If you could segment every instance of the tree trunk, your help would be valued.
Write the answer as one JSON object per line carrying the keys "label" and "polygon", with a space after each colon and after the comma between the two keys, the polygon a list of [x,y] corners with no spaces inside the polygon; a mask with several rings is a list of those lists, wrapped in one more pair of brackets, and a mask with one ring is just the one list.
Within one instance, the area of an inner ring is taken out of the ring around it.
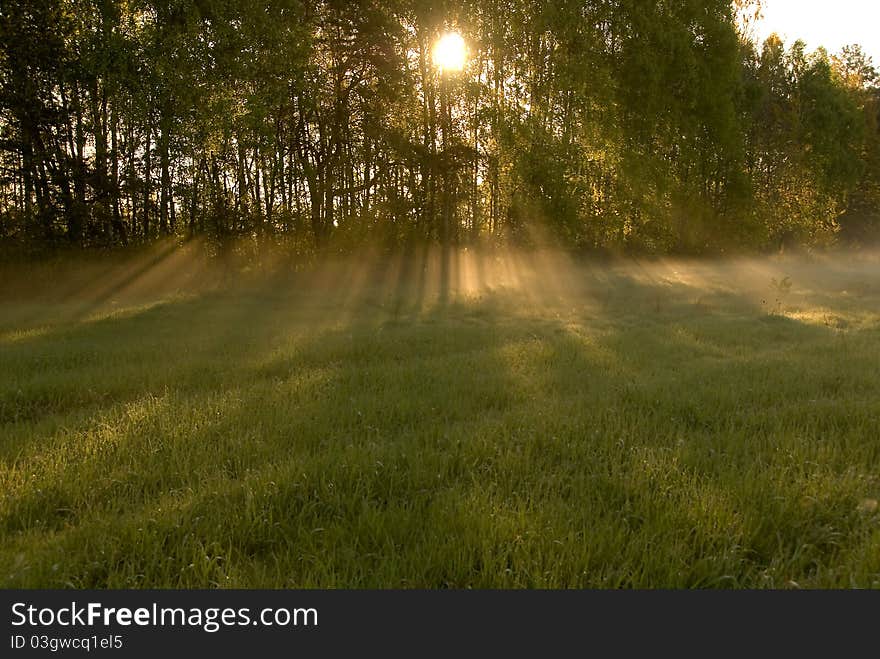
{"label": "tree trunk", "polygon": [[167,107],[163,107],[160,125],[161,130],[159,144],[160,154],[160,231],[166,235],[170,234],[169,225],[169,205],[171,189],[170,168],[170,134],[171,130],[170,123],[170,111]]}
{"label": "tree trunk", "polygon": [[122,219],[120,204],[120,199],[121,193],[119,181],[118,122],[118,113],[114,102],[111,112],[111,180],[112,206],[112,220],[114,229],[120,241],[124,245],[128,245],[128,240],[127,231]]}
{"label": "tree trunk", "polygon": [[151,182],[151,156],[152,146],[151,142],[152,132],[152,124],[151,117],[148,113],[146,129],[145,162],[145,169],[143,199],[143,236],[145,241],[149,241],[150,237],[150,216]]}

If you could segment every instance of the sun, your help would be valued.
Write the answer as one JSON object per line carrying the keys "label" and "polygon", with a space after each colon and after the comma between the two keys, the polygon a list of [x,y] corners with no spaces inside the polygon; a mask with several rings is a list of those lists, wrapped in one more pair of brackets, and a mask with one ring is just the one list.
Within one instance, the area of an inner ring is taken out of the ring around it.
{"label": "sun", "polygon": [[444,35],[437,42],[434,48],[433,55],[434,63],[444,71],[459,71],[463,69],[466,57],[466,48],[464,40],[458,33],[452,32]]}

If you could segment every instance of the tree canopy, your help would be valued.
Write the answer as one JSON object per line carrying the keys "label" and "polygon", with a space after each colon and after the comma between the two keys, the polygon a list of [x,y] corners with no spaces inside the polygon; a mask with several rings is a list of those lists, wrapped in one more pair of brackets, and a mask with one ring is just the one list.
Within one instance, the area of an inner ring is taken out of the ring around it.
{"label": "tree canopy", "polygon": [[[576,247],[698,253],[735,247],[774,248],[792,243],[828,244],[841,236],[865,241],[880,225],[880,91],[873,63],[857,45],[832,56],[822,50],[808,54],[800,42],[786,49],[776,36],[757,46],[744,37],[737,16],[744,3],[727,0],[605,0],[541,2],[537,0],[265,0],[6,0],[0,10],[0,240],[97,245],[143,243],[169,234],[288,242],[304,249],[357,246],[371,240],[394,245],[413,238],[455,243],[492,240],[549,240]],[[441,71],[432,60],[433,43],[450,30],[462,35],[469,53],[462,72]]]}

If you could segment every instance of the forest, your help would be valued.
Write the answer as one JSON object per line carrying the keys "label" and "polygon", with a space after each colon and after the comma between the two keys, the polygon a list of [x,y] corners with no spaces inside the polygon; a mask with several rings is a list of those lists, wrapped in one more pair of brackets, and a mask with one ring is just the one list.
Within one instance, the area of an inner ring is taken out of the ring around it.
{"label": "forest", "polygon": [[[0,10],[0,243],[14,250],[67,246],[109,247],[150,243],[167,236],[285,247],[298,251],[351,250],[368,243],[394,247],[416,239],[454,245],[548,243],[573,249],[692,254],[870,242],[880,227],[880,89],[871,60],[857,44],[832,54],[772,37],[758,45],[748,35],[761,4],[744,0],[605,0],[544,2],[537,0],[272,0],[6,0]],[[468,51],[461,71],[438,68],[432,48],[440,35],[452,30],[461,35]]]}

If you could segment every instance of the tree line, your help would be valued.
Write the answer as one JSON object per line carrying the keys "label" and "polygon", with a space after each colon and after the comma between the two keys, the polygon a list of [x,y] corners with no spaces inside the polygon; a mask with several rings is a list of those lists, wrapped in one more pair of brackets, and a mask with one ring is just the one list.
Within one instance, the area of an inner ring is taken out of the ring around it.
{"label": "tree line", "polygon": [[[745,0],[440,0],[3,0],[0,12],[0,240],[21,244],[129,245],[172,235],[291,243],[305,249],[425,239],[451,244],[499,240],[550,240],[575,247],[690,252],[830,243],[842,237],[866,241],[880,225],[880,91],[873,63],[857,45],[831,56],[822,49],[808,54],[800,41],[786,49],[777,36],[755,45],[745,30],[756,4]],[[468,45],[467,64],[462,72],[440,71],[431,53],[438,36],[456,30]]]}

